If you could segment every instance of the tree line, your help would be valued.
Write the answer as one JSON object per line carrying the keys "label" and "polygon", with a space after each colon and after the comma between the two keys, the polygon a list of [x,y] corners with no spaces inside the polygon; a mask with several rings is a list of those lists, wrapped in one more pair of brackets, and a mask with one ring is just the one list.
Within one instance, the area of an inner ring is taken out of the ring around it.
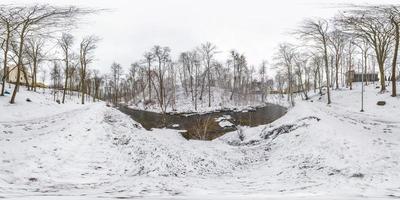
{"label": "tree line", "polygon": [[[17,67],[17,77],[10,103],[14,103],[20,84],[20,77],[27,79],[28,69],[33,79],[27,86],[28,90],[36,90],[39,72],[42,71],[42,80],[45,80],[46,71],[40,68],[43,62],[52,63],[49,72],[54,95],[61,93],[61,102],[65,103],[66,95],[76,93],[81,96],[81,103],[90,98],[108,101],[116,105],[122,102],[135,104],[156,105],[164,113],[170,108],[175,109],[178,97],[188,99],[195,110],[205,103],[209,108],[216,100],[216,90],[223,90],[223,96],[236,105],[266,102],[270,93],[279,94],[282,98],[286,93],[289,104],[294,105],[294,95],[301,95],[303,99],[308,99],[311,90],[322,95],[326,94],[328,105],[332,102],[330,93],[332,89],[353,88],[353,72],[365,74],[379,72],[379,85],[381,93],[386,91],[387,83],[391,82],[391,96],[397,96],[396,83],[398,77],[397,62],[399,43],[399,34],[400,12],[397,6],[354,6],[340,12],[331,19],[307,19],[292,33],[299,38],[300,44],[281,43],[276,50],[271,67],[276,72],[273,77],[268,73],[269,63],[265,60],[257,66],[249,65],[245,55],[235,50],[223,53],[214,43],[206,42],[190,50],[181,53],[175,59],[172,55],[171,47],[156,45],[144,52],[142,57],[133,62],[127,69],[116,62],[111,65],[109,73],[102,74],[91,66],[99,38],[93,35],[82,38],[75,49],[77,39],[68,32],[82,17],[98,11],[73,7],[57,7],[48,5],[18,6],[1,5],[0,10],[0,36],[3,70],[1,94],[3,96],[8,71],[7,68],[11,66]],[[50,39],[56,42],[56,47],[61,53],[55,54],[47,48]],[[220,53],[228,56],[226,60],[216,59]],[[372,81],[366,75],[365,80],[367,84]]]}
{"label": "tree line", "polygon": [[[38,84],[38,75],[43,62],[50,62],[52,65],[50,72],[52,83],[53,93],[56,94],[58,89],[62,89],[62,103],[65,103],[65,95],[67,91],[80,91],[82,96],[82,104],[84,104],[84,96],[88,93],[91,88],[99,87],[98,82],[96,80],[98,73],[93,72],[93,80],[89,80],[89,75],[88,66],[93,60],[93,51],[95,50],[98,39],[96,36],[88,36],[83,38],[79,45],[79,53],[73,52],[72,47],[75,38],[67,32],[76,26],[83,16],[97,12],[97,10],[85,9],[72,6],[63,7],[44,4],[36,4],[28,6],[0,5],[0,41],[2,57],[2,79],[1,96],[5,95],[6,80],[12,70],[16,71],[15,83],[10,100],[11,104],[15,103],[17,94],[21,85],[21,78],[25,79],[26,85],[28,90],[36,91]],[[46,45],[54,41],[62,52],[62,56],[58,56],[53,51],[46,49]],[[42,81],[45,82],[46,70],[43,69]],[[63,78],[65,83],[60,84]],[[93,83],[92,87],[87,86]],[[31,73],[31,78],[27,76]]]}
{"label": "tree line", "polygon": [[[123,68],[119,63],[113,63],[110,68],[110,73],[104,77],[105,94],[104,98],[117,105],[119,102],[134,103],[141,103],[145,105],[157,105],[160,110],[165,113],[168,108],[175,108],[178,94],[180,93],[180,98],[189,99],[194,110],[198,110],[200,102],[204,102],[210,108],[215,98],[215,89],[222,89],[226,94],[227,100],[238,104],[251,102],[252,101],[263,102],[267,93],[267,88],[272,88],[273,84],[272,80],[267,78],[267,63],[264,61],[259,71],[255,67],[248,64],[246,56],[234,50],[229,51],[229,58],[224,61],[219,61],[215,56],[220,53],[216,45],[206,42],[191,50],[183,52],[174,60],[171,55],[171,47],[156,45],[147,51],[143,53],[143,57],[132,63],[125,74]],[[257,77],[257,73],[262,75]]]}
{"label": "tree line", "polygon": [[[387,92],[387,81],[391,82],[391,96],[397,96],[396,83],[399,76],[397,69],[398,65],[397,60],[399,44],[399,34],[400,14],[398,6],[390,5],[386,6],[383,5],[379,6],[353,6],[339,13],[331,19],[307,19],[292,33],[296,36],[298,36],[300,45],[285,43],[280,44],[274,56],[274,65],[277,70],[275,78],[277,89],[283,93],[287,93],[287,100],[294,106],[293,94],[300,94],[304,99],[308,99],[308,92],[313,89],[322,95],[326,93],[328,105],[332,102],[330,92],[331,89],[339,89],[345,87],[352,89],[353,75],[352,71],[363,75],[376,72],[375,66],[377,66],[379,77],[379,82],[380,92]],[[371,76],[365,76],[364,80],[367,85],[369,81],[376,81],[367,79]]]}

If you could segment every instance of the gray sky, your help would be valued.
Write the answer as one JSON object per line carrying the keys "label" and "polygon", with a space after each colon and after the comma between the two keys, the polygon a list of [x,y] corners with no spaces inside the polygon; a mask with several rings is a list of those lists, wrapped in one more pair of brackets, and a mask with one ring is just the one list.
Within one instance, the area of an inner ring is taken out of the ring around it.
{"label": "gray sky", "polygon": [[288,33],[297,27],[303,19],[313,17],[329,17],[334,15],[343,3],[353,3],[362,4],[378,2],[382,4],[391,3],[398,3],[398,0],[297,0],[172,0],[58,0],[0,0],[1,3],[29,4],[34,3],[49,3],[57,5],[71,5],[111,9],[111,11],[102,13],[91,17],[74,32],[79,40],[82,35],[95,34],[102,39],[96,52],[96,62],[90,67],[99,69],[103,72],[107,72],[113,60],[120,63],[126,68],[133,62],[142,58],[143,53],[154,45],[170,46],[175,59],[180,52],[190,50],[204,42],[209,41],[215,44],[221,52],[218,58],[225,59],[229,50],[234,49],[246,55],[249,63],[257,66],[264,59],[271,61],[274,50],[280,42],[293,41],[293,36]]}

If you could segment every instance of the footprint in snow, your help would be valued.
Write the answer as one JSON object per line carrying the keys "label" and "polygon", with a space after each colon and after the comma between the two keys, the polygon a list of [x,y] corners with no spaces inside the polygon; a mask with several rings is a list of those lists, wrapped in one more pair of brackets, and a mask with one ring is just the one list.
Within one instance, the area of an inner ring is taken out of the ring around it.
{"label": "footprint in snow", "polygon": [[25,131],[29,131],[33,129],[30,127],[24,127],[23,130]]}
{"label": "footprint in snow", "polygon": [[3,131],[3,133],[8,134],[13,134],[13,131]]}
{"label": "footprint in snow", "polygon": [[39,180],[36,178],[32,177],[28,179],[30,182],[37,182]]}
{"label": "footprint in snow", "polygon": [[384,128],[383,131],[385,133],[392,133],[392,130],[388,128]]}
{"label": "footprint in snow", "polygon": [[45,125],[42,125],[39,129],[47,128],[49,126]]}
{"label": "footprint in snow", "polygon": [[2,125],[6,128],[11,128],[13,126],[6,124],[4,124]]}

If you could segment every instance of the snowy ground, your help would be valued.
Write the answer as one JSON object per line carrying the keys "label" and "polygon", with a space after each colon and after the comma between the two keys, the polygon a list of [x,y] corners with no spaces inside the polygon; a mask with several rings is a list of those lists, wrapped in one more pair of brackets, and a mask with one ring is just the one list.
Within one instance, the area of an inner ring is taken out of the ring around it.
{"label": "snowy ground", "polygon": [[[72,103],[67,105],[54,104],[44,96],[24,91],[19,95],[20,103],[12,106],[7,105],[8,97],[0,97],[0,198],[23,199],[113,199],[117,198],[158,199],[357,199],[400,199],[400,98],[391,98],[389,93],[379,94],[374,86],[367,87],[365,113],[359,113],[359,88],[333,92],[333,104],[327,107],[325,99],[315,95],[312,102],[299,101],[285,116],[271,124],[243,130],[244,139],[240,140],[236,131],[212,141],[187,141],[175,131],[166,129],[147,131],[122,113],[101,103],[82,105]],[[387,105],[381,107],[376,105],[377,100],[386,100]],[[34,99],[31,103],[22,101],[27,97]],[[32,105],[44,107],[31,111]]]}

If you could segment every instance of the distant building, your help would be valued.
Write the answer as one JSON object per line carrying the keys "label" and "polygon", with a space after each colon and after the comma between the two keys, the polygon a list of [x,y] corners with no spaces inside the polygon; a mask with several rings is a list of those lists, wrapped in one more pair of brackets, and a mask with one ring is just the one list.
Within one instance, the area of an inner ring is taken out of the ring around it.
{"label": "distant building", "polygon": [[346,82],[349,83],[350,81],[353,82],[362,82],[364,79],[364,83],[365,82],[379,81],[379,77],[377,73],[365,73],[364,76],[364,78],[362,73],[356,73],[354,72],[356,71],[352,70],[348,72],[346,72]]}
{"label": "distant building", "polygon": [[[13,83],[14,85],[17,81],[17,76],[18,70],[16,66],[10,66],[12,67],[7,67],[8,75],[6,78],[6,81],[9,83]],[[26,72],[26,76],[25,75],[23,70],[20,70],[20,84],[23,85],[28,85],[26,84],[32,85],[32,81],[33,79],[31,74],[27,71]],[[36,82],[36,86],[39,87],[46,87],[46,85],[44,83]],[[27,77],[28,80],[27,80],[24,78]]]}
{"label": "distant building", "polygon": [[[15,66],[9,66],[11,67],[7,67],[8,74],[7,78],[7,82],[11,83],[15,83],[17,82],[17,78],[18,68]],[[29,72],[25,72],[27,73],[26,75],[28,80],[25,79],[25,76],[23,70],[20,70],[20,84],[23,85],[27,85],[29,83],[30,86],[32,82],[32,77],[30,73]]]}

